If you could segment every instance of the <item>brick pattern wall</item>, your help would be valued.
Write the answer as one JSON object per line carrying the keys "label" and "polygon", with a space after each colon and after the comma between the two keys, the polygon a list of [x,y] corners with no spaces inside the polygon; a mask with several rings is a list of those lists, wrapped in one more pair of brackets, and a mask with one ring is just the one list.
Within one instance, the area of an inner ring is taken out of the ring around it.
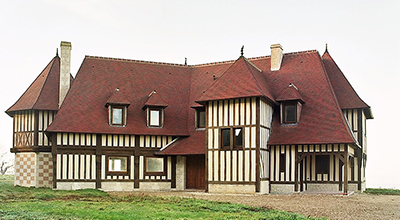
{"label": "brick pattern wall", "polygon": [[15,176],[14,185],[27,186],[35,186],[35,168],[36,154],[34,153],[17,153],[15,156]]}
{"label": "brick pattern wall", "polygon": [[36,186],[39,187],[52,187],[52,183],[53,177],[52,179],[53,168],[52,157],[51,153],[38,153],[37,156],[37,182]]}

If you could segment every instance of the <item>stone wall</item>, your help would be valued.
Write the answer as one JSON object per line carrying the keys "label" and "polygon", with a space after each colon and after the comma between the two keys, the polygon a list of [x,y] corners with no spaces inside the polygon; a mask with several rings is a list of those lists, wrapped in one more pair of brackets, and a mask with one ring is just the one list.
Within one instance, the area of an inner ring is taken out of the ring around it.
{"label": "stone wall", "polygon": [[184,190],[186,187],[186,157],[181,156],[177,156],[176,173],[176,190]]}
{"label": "stone wall", "polygon": [[140,185],[138,191],[170,191],[171,189],[171,182],[140,182]]}
{"label": "stone wall", "polygon": [[339,184],[327,183],[307,183],[306,185],[306,189],[307,191],[320,192],[339,192]]}
{"label": "stone wall", "polygon": [[290,194],[294,193],[294,184],[271,184],[271,193],[274,194]]}
{"label": "stone wall", "polygon": [[50,153],[37,153],[36,156],[36,187],[47,187],[52,188],[53,175],[53,169],[52,154]]}
{"label": "stone wall", "polygon": [[242,194],[246,194],[255,193],[255,185],[234,184],[233,184],[209,184],[208,187],[209,193],[225,193]]}
{"label": "stone wall", "polygon": [[27,187],[36,186],[36,153],[16,153],[15,156],[15,168],[14,181],[14,185],[24,186]]}
{"label": "stone wall", "polygon": [[113,182],[109,181],[111,182],[102,182],[101,185],[101,190],[108,191],[133,191],[134,187],[134,183],[132,182]]}
{"label": "stone wall", "polygon": [[95,182],[57,182],[57,189],[62,190],[70,190],[87,189],[95,189]]}

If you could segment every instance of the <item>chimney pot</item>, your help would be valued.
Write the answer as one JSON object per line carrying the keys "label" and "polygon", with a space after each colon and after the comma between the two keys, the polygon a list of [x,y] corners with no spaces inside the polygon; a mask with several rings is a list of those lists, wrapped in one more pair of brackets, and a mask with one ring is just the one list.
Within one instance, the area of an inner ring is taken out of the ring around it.
{"label": "chimney pot", "polygon": [[283,56],[283,49],[281,45],[279,44],[274,44],[270,46],[271,50],[271,71],[275,71],[280,70],[281,64],[282,64]]}

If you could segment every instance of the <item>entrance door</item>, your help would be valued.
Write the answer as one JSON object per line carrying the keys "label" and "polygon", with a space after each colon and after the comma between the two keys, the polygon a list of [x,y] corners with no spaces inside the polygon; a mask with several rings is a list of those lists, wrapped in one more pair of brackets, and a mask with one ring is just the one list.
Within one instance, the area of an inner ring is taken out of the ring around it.
{"label": "entrance door", "polygon": [[191,155],[186,157],[186,188],[189,189],[200,189],[204,190],[205,188],[205,155]]}

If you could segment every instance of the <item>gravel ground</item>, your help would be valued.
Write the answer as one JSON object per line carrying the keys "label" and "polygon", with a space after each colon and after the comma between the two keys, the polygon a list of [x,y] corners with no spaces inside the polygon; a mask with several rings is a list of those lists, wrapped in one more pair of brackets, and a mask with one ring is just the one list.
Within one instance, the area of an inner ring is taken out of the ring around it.
{"label": "gravel ground", "polygon": [[282,210],[295,213],[300,213],[306,216],[317,217],[327,217],[330,219],[400,219],[400,196],[377,195],[361,194],[354,194],[349,196],[337,195],[304,194],[284,195],[257,195],[217,194],[212,194],[201,192],[188,192],[110,192],[110,194],[123,196],[132,195],[168,196],[172,196],[202,199],[216,201],[223,201],[278,210]]}

